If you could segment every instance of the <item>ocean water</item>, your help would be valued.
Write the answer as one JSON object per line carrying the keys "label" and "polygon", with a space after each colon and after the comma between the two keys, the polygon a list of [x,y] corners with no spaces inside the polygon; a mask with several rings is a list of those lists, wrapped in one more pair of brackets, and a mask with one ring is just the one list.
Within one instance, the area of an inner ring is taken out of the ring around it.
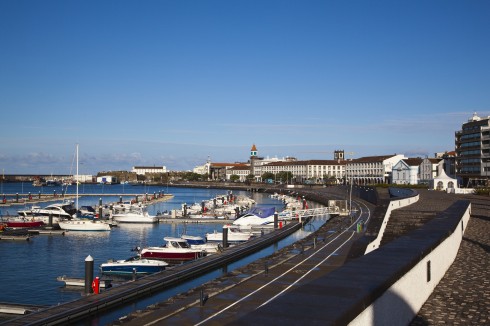
{"label": "ocean water", "polygon": [[[0,302],[45,305],[53,305],[79,299],[83,294],[83,290],[68,290],[56,278],[63,275],[84,278],[85,259],[90,255],[94,260],[94,277],[99,275],[98,266],[109,259],[124,259],[135,255],[131,250],[137,246],[162,245],[164,236],[176,236],[184,232],[182,224],[169,224],[161,223],[153,225],[130,225],[122,224],[108,232],[70,232],[65,235],[41,235],[33,237],[30,241],[0,241]],[[181,208],[182,203],[190,204],[213,198],[217,195],[227,194],[226,190],[170,187],[153,187],[118,185],[87,185],[79,187],[80,198],[79,205],[96,205],[100,198],[82,195],[92,193],[117,194],[151,194],[161,191],[175,195],[171,200],[152,205],[149,209],[150,213]],[[32,193],[52,193],[55,189],[48,187],[41,189],[25,183],[4,183],[0,192],[13,195]],[[185,227],[188,234],[204,236],[208,232],[222,229],[222,223],[204,224],[187,223]],[[244,195],[254,198],[259,205],[274,206],[282,210],[282,203],[264,194],[233,191],[234,195]],[[2,214],[15,214],[17,210],[28,208],[23,206],[0,207]],[[119,200],[119,196],[109,197],[103,196],[103,204]],[[66,193],[75,193],[75,186],[69,186]],[[61,187],[58,187],[57,193],[61,193]],[[39,204],[45,206],[53,202]],[[133,198],[129,196],[122,199]]]}

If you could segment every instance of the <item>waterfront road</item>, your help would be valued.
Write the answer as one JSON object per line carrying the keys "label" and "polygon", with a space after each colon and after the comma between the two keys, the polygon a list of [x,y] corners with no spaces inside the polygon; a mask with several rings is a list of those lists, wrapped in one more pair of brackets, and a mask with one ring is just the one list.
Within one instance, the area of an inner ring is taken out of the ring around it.
{"label": "waterfront road", "polygon": [[[126,325],[157,325],[161,324],[206,325],[216,325],[231,324],[238,319],[271,302],[281,295],[314,279],[322,277],[343,264],[353,241],[359,238],[362,234],[357,232],[357,225],[359,221],[369,222],[371,212],[364,202],[356,202],[352,204],[356,206],[355,215],[352,219],[348,217],[338,217],[325,224],[315,235],[291,248],[287,248],[273,257],[269,257],[256,262],[215,281],[210,282],[199,289],[195,289],[186,294],[133,314],[117,322]],[[202,294],[205,301],[201,300]]]}

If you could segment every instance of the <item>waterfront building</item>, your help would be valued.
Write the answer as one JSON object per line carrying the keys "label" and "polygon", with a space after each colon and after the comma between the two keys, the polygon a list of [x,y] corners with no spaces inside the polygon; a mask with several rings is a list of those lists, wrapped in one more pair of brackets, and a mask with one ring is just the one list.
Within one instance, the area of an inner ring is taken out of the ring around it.
{"label": "waterfront building", "polygon": [[393,166],[401,160],[408,158],[401,154],[394,154],[396,155],[375,156],[363,157],[347,161],[345,169],[346,178],[348,182],[352,182],[356,184],[372,184],[389,183],[391,182],[391,178]]}
{"label": "waterfront building", "polygon": [[420,176],[419,183],[422,183],[427,184],[433,179],[439,175],[441,174],[441,172],[444,168],[444,159],[440,158],[424,158],[420,166]]}
{"label": "waterfront building", "polygon": [[282,172],[291,172],[293,176],[294,181],[302,183],[308,180],[314,183],[322,183],[333,179],[335,183],[341,183],[345,175],[345,161],[337,160],[310,160],[300,161],[294,160],[296,161],[275,162],[263,165],[261,168],[262,173],[269,173],[276,174]]}
{"label": "waterfront building", "polygon": [[166,166],[134,166],[131,171],[132,172],[137,174],[140,175],[162,173],[167,173],[167,169]]}
{"label": "waterfront building", "polygon": [[461,130],[455,132],[456,170],[456,176],[462,180],[463,186],[468,187],[479,185],[488,185],[490,174],[490,117],[482,118],[475,113],[467,122],[462,124]]}
{"label": "waterfront building", "polygon": [[243,164],[241,165],[237,165],[227,169],[226,172],[226,180],[230,180],[232,175],[235,175],[239,177],[239,181],[244,183],[247,179],[248,175],[250,175],[250,166],[247,164]]}
{"label": "waterfront building", "polygon": [[392,184],[406,184],[415,185],[419,183],[420,177],[421,165],[423,161],[421,158],[410,158],[401,160],[393,166],[392,173]]}

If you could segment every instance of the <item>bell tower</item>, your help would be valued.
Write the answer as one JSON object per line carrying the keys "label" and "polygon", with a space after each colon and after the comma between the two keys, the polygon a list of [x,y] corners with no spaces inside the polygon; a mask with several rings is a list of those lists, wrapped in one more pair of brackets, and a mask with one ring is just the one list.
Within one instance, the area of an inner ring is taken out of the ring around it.
{"label": "bell tower", "polygon": [[257,158],[257,149],[255,144],[253,144],[251,149],[250,152],[250,159],[254,159]]}

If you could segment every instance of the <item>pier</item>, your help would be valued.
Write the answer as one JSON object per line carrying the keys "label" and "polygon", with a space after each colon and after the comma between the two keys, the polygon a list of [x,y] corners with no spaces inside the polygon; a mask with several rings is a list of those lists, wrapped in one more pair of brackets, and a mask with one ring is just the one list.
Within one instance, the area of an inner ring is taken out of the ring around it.
{"label": "pier", "polygon": [[90,295],[75,301],[55,306],[8,321],[8,325],[51,325],[71,323],[86,318],[92,314],[147,295],[196,277],[210,271],[217,269],[270,245],[298,230],[303,224],[296,222],[289,222],[282,228],[236,246],[225,248],[223,252],[206,256],[197,260],[170,268],[165,271],[140,278],[111,288],[97,295]]}

